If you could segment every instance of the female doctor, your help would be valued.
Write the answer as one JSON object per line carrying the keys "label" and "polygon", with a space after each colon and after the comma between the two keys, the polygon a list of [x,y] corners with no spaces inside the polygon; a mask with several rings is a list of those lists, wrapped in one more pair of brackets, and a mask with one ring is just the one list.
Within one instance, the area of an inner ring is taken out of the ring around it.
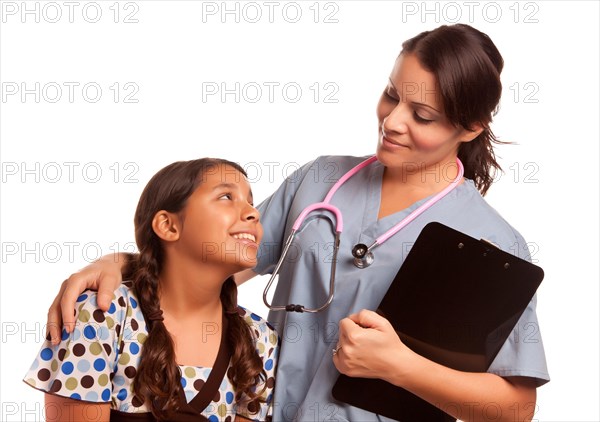
{"label": "female doctor", "polygon": [[[254,274],[272,273],[281,255],[285,241],[297,217],[309,205],[327,200],[342,212],[344,228],[336,258],[332,256],[333,246],[330,223],[325,219],[308,217],[279,269],[280,279],[272,300],[274,305],[300,303],[307,308],[320,308],[328,298],[331,260],[337,261],[334,298],[329,306],[317,313],[271,312],[268,318],[283,338],[277,375],[273,420],[316,420],[366,421],[386,418],[337,401],[330,394],[339,372],[352,376],[383,379],[408,390],[462,420],[530,420],[535,412],[536,388],[549,380],[533,298],[514,330],[536,327],[536,333],[525,342],[518,335],[510,335],[486,373],[471,373],[454,370],[421,357],[405,346],[387,320],[367,309],[376,309],[420,231],[428,222],[437,221],[476,238],[486,238],[505,250],[517,250],[523,259],[529,259],[524,238],[481,198],[490,186],[498,166],[493,149],[496,139],[489,127],[501,97],[500,74],[504,60],[488,36],[467,25],[458,24],[424,32],[404,43],[377,106],[378,134],[376,156],[330,192],[333,185],[366,157],[322,156],[303,166],[283,183],[278,190],[258,207],[265,230],[257,265],[252,273],[238,274],[237,281],[242,283]],[[58,339],[61,316],[67,327],[74,323],[72,313],[76,297],[86,288],[99,289],[98,304],[105,308],[121,280],[121,268],[127,258],[107,256],[68,278],[49,311],[50,336]],[[366,268],[356,268],[352,251],[356,244],[372,245],[378,239],[374,261]],[[315,214],[332,214],[321,210]]]}

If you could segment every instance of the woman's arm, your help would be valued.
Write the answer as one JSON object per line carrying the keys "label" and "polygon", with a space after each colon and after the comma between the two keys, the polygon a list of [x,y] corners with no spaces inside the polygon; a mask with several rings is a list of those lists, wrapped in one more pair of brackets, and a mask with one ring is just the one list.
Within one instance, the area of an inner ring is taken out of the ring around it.
{"label": "woman's arm", "polygon": [[[87,289],[98,291],[98,307],[104,311],[108,311],[113,296],[113,292],[118,289],[123,279],[127,279],[132,276],[135,264],[136,255],[124,253],[115,253],[102,257],[71,276],[63,282],[59,291],[48,311],[46,336],[50,336],[53,345],[59,344],[63,323],[67,332],[71,332],[75,324],[74,313],[75,303],[80,294]],[[240,285],[257,275],[254,271],[248,269],[235,274],[235,282]]]}
{"label": "woman's arm", "polygon": [[340,372],[355,377],[379,378],[404,388],[440,408],[447,413],[466,422],[491,420],[498,421],[530,421],[535,411],[536,395],[535,380],[525,377],[511,377],[505,378],[489,373],[471,373],[454,370],[429,360],[415,353],[404,345],[388,321],[374,312],[364,310],[341,321],[340,326],[339,352],[334,355],[334,363]]}
{"label": "woman's arm", "polygon": [[45,416],[47,422],[80,422],[84,421],[109,422],[110,418],[110,403],[103,403],[101,404],[81,401],[67,398],[51,394],[45,394]]}
{"label": "woman's arm", "polygon": [[75,324],[74,311],[76,301],[80,294],[87,289],[98,290],[98,307],[104,311],[108,311],[114,292],[120,285],[123,279],[122,272],[126,276],[131,276],[131,264],[133,255],[124,253],[117,253],[104,256],[87,266],[64,281],[48,312],[46,336],[50,336],[53,345],[59,344],[63,323],[67,332],[71,332]]}

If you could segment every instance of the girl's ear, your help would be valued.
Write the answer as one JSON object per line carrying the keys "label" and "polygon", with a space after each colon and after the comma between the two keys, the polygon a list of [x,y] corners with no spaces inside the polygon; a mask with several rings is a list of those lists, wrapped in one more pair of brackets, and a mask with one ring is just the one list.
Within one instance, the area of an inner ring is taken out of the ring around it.
{"label": "girl's ear", "polygon": [[181,227],[180,220],[178,216],[172,213],[162,210],[156,213],[152,221],[152,227],[157,236],[164,241],[176,241],[179,239]]}

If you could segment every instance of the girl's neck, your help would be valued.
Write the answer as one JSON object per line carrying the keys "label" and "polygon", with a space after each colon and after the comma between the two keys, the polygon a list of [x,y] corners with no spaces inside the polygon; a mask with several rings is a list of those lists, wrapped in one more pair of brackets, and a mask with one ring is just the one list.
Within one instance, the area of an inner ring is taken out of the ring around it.
{"label": "girl's neck", "polygon": [[178,259],[166,259],[160,276],[160,287],[159,292],[161,309],[166,313],[177,319],[201,318],[207,320],[212,320],[219,317],[222,312],[220,296],[222,284],[225,280],[224,275],[216,269],[208,266],[200,266]]}

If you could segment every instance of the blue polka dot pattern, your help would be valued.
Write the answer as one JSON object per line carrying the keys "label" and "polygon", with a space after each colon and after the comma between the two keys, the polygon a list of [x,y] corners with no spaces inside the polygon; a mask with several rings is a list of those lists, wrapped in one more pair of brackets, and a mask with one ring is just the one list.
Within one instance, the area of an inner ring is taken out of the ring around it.
{"label": "blue polka dot pattern", "polygon": [[96,391],[90,391],[92,392],[88,392],[85,397],[85,400],[93,402],[98,402],[98,393],[94,392]]}
{"label": "blue polka dot pattern", "polygon": [[39,356],[45,361],[49,361],[53,357],[53,353],[51,348],[43,348]]}
{"label": "blue polka dot pattern", "polygon": [[73,363],[69,362],[65,362],[61,367],[62,372],[67,375],[69,375],[73,372],[74,368],[74,367]]}
{"label": "blue polka dot pattern", "polygon": [[89,371],[90,367],[90,362],[87,360],[80,360],[77,364],[77,370],[83,373]]}
{"label": "blue polka dot pattern", "polygon": [[87,325],[84,329],[84,335],[88,340],[92,340],[96,338],[96,332],[95,328],[90,325]]}
{"label": "blue polka dot pattern", "polygon": [[95,370],[100,372],[104,370],[106,366],[106,362],[103,358],[99,358],[95,360],[93,365]]}
{"label": "blue polka dot pattern", "polygon": [[[79,296],[76,309],[77,321],[74,331],[70,334],[63,330],[61,342],[56,347],[45,341],[24,380],[37,389],[62,396],[95,403],[111,403],[111,407],[122,412],[147,412],[150,408],[132,393],[132,387],[142,354],[143,344],[148,332],[143,314],[134,293],[126,283],[116,291],[107,313],[96,308],[96,292],[87,291]],[[268,402],[259,406],[258,413],[250,413],[243,403],[236,403],[233,385],[226,376],[221,382],[219,392],[202,414],[211,421],[223,421],[237,413],[251,420],[264,420],[271,406],[275,367],[278,351],[278,337],[271,327],[257,315],[241,308],[240,314],[255,336],[257,352],[264,364],[267,375],[266,387],[263,396]],[[186,398],[189,402],[197,395],[210,375],[211,368],[180,365],[181,383]],[[262,384],[256,387],[258,392],[264,388]]]}

